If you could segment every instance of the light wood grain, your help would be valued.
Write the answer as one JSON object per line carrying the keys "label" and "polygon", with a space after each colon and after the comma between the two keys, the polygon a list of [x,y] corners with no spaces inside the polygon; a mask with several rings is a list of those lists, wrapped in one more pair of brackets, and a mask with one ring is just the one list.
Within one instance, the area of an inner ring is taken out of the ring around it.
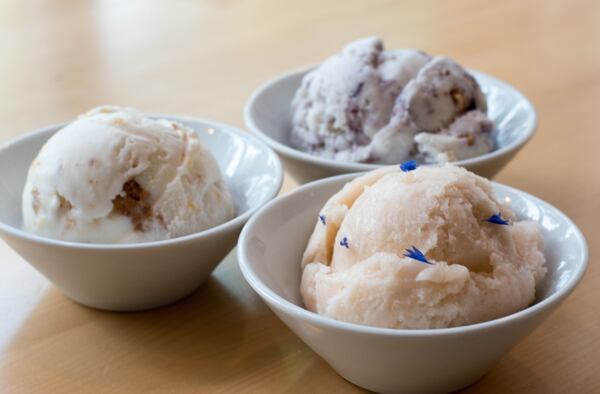
{"label": "light wood grain", "polygon": [[[243,127],[242,108],[248,95],[261,83],[292,68],[318,62],[352,39],[374,34],[384,37],[389,47],[411,46],[456,58],[459,62],[509,81],[531,98],[539,111],[539,134],[496,179],[527,191],[554,204],[576,221],[588,238],[592,260],[588,272],[578,289],[547,321],[500,362],[486,377],[465,392],[469,393],[600,392],[600,270],[593,260],[600,251],[597,239],[600,235],[600,131],[598,117],[600,101],[600,3],[596,1],[451,1],[318,1],[286,2],[274,0],[48,1],[0,1],[0,142],[39,127],[66,120],[94,106],[107,103],[131,106],[146,111],[206,117]],[[145,313],[117,314],[90,310],[69,301],[0,241],[0,393],[65,392],[314,392],[361,391],[337,376],[331,368],[302,343],[266,307],[242,279],[233,254],[222,263],[211,278],[197,293],[173,306]],[[285,191],[296,185],[286,178]]]}

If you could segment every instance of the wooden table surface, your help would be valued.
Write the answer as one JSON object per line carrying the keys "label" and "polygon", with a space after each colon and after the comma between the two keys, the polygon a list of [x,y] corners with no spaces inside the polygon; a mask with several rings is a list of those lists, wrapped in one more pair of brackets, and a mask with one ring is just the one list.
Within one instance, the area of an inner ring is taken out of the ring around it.
{"label": "wooden table surface", "polygon": [[[0,142],[42,126],[69,119],[99,104],[127,105],[146,111],[206,117],[243,127],[242,110],[246,98],[261,83],[292,68],[321,61],[353,39],[374,34],[383,37],[390,48],[412,46],[437,54],[450,55],[461,63],[504,79],[522,90],[537,106],[540,123],[537,136],[496,179],[527,191],[559,207],[579,225],[589,241],[592,262],[580,286],[556,312],[483,378],[465,392],[522,393],[600,392],[600,270],[593,260],[600,250],[600,129],[600,2],[594,1],[367,1],[187,0],[137,1],[29,1],[7,0],[0,3]],[[0,240],[0,393],[66,392],[352,392],[361,390],[343,380],[279,321],[244,282],[232,253],[219,267],[207,283],[192,296],[172,306],[144,313],[106,313],[79,306],[66,299]],[[296,186],[287,178],[284,191]]]}

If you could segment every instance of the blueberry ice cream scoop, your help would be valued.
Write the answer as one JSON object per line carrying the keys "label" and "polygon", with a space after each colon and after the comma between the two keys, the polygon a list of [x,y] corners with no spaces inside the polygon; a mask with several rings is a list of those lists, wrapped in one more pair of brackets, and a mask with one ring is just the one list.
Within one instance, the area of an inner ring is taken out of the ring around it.
{"label": "blueberry ice cream scoop", "polygon": [[492,124],[487,117],[486,99],[475,79],[462,67],[450,59],[442,57],[433,58],[422,51],[407,49],[386,51],[380,38],[372,37],[353,42],[305,76],[292,102],[293,119],[290,139],[293,146],[316,156],[343,161],[391,164],[414,158],[424,162],[444,162],[458,160],[486,153],[494,148],[491,136]]}

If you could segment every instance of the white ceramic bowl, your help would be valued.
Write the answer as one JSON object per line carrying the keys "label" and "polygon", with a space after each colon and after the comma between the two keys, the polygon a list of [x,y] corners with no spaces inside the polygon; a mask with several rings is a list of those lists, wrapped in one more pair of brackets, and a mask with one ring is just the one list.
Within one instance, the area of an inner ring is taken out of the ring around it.
{"label": "white ceramic bowl", "polygon": [[[282,157],[287,171],[300,183],[340,174],[372,170],[383,165],[345,162],[317,157],[291,147],[289,141],[291,126],[291,103],[304,75],[313,68],[308,68],[281,76],[267,83],[255,91],[246,104],[244,112],[245,121],[248,129],[274,149]],[[524,95],[508,84],[481,72],[470,70],[487,96],[488,114],[495,126],[496,149],[489,153],[473,158],[455,162],[456,165],[462,166],[484,177],[492,178],[506,165],[534,134],[537,124],[536,114],[532,105]]]}
{"label": "white ceramic bowl", "polygon": [[81,304],[108,310],[142,310],[171,303],[191,293],[203,283],[217,265],[235,245],[241,228],[254,212],[278,193],[282,182],[282,169],[280,161],[272,150],[252,136],[229,126],[205,120],[164,115],[159,117],[178,121],[196,130],[203,145],[211,151],[217,160],[225,180],[233,196],[237,217],[225,223],[202,232],[170,240],[135,244],[90,244],[58,241],[30,234],[22,230],[21,197],[29,166],[46,140],[65,124],[57,125],[38,130],[3,145],[0,151],[0,235],[12,248],[63,292],[68,297]]}
{"label": "white ceramic bowl", "polygon": [[239,263],[244,277],[280,319],[344,378],[361,387],[378,392],[407,393],[447,392],[461,388],[477,380],[517,343],[527,335],[562,302],[582,278],[587,264],[587,246],[584,238],[576,226],[562,213],[552,206],[524,192],[498,184],[493,185],[499,199],[510,198],[512,206],[520,219],[530,219],[539,223],[545,243],[548,273],[537,289],[536,303],[524,310],[496,320],[456,328],[413,330],[376,328],[338,321],[311,312],[303,308],[299,290],[301,274],[300,263],[302,254],[319,212],[326,200],[357,174],[349,174],[326,179],[305,185],[267,204],[250,220],[241,233],[237,251]]}

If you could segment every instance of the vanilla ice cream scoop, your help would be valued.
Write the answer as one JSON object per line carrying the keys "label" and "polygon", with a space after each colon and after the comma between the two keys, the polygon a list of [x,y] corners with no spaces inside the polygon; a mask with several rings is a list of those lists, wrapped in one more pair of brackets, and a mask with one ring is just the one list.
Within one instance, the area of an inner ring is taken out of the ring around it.
{"label": "vanilla ice cream scoop", "polygon": [[23,224],[26,231],[60,240],[97,243],[131,243],[169,239],[204,230],[231,219],[235,213],[232,198],[222,178],[217,164],[211,153],[202,147],[195,131],[176,122],[150,119],[133,110],[114,107],[100,107],[85,114],[59,131],[47,141],[30,167],[22,198]]}
{"label": "vanilla ice cream scoop", "polygon": [[490,182],[459,167],[445,165],[440,167],[425,167],[406,172],[396,167],[388,167],[366,174],[349,183],[328,201],[323,208],[302,259],[301,293],[306,307],[310,310],[340,320],[374,326],[393,328],[438,328],[465,325],[493,319],[524,309],[534,301],[536,285],[545,274],[542,240],[535,222],[518,221],[508,205],[495,199]]}
{"label": "vanilla ice cream scoop", "polygon": [[350,43],[340,52],[306,75],[292,102],[292,127],[290,141],[293,146],[317,156],[344,161],[394,164],[412,158],[431,163],[439,163],[470,158],[491,151],[494,146],[491,134],[493,124],[486,116],[487,108],[485,96],[475,79],[462,67],[450,59],[443,57],[432,57],[421,51],[410,49],[384,51],[383,41],[375,36]]}

